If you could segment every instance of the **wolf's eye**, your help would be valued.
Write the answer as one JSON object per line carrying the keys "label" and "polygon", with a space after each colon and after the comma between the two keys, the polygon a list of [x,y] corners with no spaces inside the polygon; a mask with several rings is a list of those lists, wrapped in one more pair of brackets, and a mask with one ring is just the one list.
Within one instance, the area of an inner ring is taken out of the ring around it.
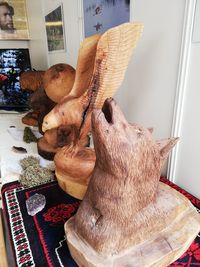
{"label": "wolf's eye", "polygon": [[139,137],[143,134],[142,129],[139,128],[135,130],[136,132],[138,137]]}

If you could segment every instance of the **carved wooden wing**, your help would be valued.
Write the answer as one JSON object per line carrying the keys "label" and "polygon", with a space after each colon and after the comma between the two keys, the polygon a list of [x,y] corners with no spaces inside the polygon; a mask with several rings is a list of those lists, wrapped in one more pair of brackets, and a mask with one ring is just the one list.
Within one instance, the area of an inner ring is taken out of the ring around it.
{"label": "carved wooden wing", "polygon": [[112,28],[103,34],[100,39],[98,43],[97,48],[94,68],[93,75],[89,88],[90,94],[92,95],[91,100],[90,111],[94,108],[101,108],[106,98],[112,97],[120,86],[124,78],[125,72],[134,49],[136,46],[140,36],[143,29],[143,24],[139,23],[125,23],[121,25],[113,28]]}
{"label": "carved wooden wing", "polygon": [[72,89],[70,93],[70,95],[77,97],[80,97],[86,90],[87,92],[92,77],[96,52],[97,44],[101,35],[94,35],[92,36],[87,38],[83,40],[82,44],[80,45],[78,58],[77,62],[76,71],[75,81]]}

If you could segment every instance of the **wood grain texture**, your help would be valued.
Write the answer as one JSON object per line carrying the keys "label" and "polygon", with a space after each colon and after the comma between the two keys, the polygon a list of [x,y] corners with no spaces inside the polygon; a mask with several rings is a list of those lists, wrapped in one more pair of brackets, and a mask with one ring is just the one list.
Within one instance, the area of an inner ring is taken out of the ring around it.
{"label": "wood grain texture", "polygon": [[[63,125],[67,124],[69,125],[79,122],[80,133],[82,131],[88,130],[88,124],[85,130],[85,122],[87,117],[95,107],[101,107],[105,99],[114,95],[123,80],[126,69],[132,53],[135,47],[143,29],[143,25],[140,23],[126,23],[113,28],[112,28],[102,35],[99,40],[96,37],[97,44],[94,42],[90,49],[85,51],[91,52],[92,66],[94,61],[93,73],[89,85],[84,73],[78,72],[79,76],[77,81],[80,81],[83,75],[83,81],[85,81],[82,86],[85,87],[85,83],[88,87],[87,90],[79,88],[80,82],[75,82],[78,86],[78,90],[74,87],[75,94],[68,97],[64,97],[50,113],[44,118],[43,127],[43,131]],[[80,69],[87,69],[89,66],[83,64],[88,63],[82,54],[79,61],[78,60],[79,65],[84,65]],[[79,119],[77,119],[77,115],[74,118],[73,114],[76,113],[76,109],[79,113]],[[77,94],[77,91],[86,93],[81,95]],[[91,66],[88,71],[91,75]],[[94,51],[96,51],[94,60]],[[76,69],[79,69],[78,65]]]}
{"label": "wood grain texture", "polygon": [[70,95],[75,97],[79,97],[88,90],[90,82],[92,78],[94,66],[94,63],[96,54],[97,44],[101,36],[100,34],[98,35],[94,35],[90,37],[84,39],[81,45],[80,45],[78,58],[77,62],[76,71],[75,81],[72,89],[70,93]]}
{"label": "wood grain texture", "polygon": [[22,90],[35,91],[39,89],[39,88],[43,88],[43,79],[45,72],[46,71],[24,71],[20,76],[19,83],[20,81],[20,86]]}
{"label": "wood grain texture", "polygon": [[39,138],[37,142],[37,146],[38,154],[42,157],[48,160],[53,160],[56,153],[59,149],[58,147],[56,148],[47,142],[45,138],[44,137],[40,137],[42,138]]}
{"label": "wood grain texture", "polygon": [[[143,29],[143,25],[140,23],[126,23],[110,29],[101,36],[96,35],[85,40],[80,48],[75,81],[74,85],[70,94],[62,99],[44,118],[42,129],[44,132],[63,125],[71,126],[72,124],[78,130],[77,140],[73,140],[72,145],[76,145],[81,143],[81,140],[85,140],[91,129],[91,113],[94,108],[101,107],[106,98],[113,95],[120,86],[123,80],[129,61]],[[71,173],[75,170],[68,170],[64,171],[62,166],[66,166],[70,156],[68,157],[66,153],[63,157],[60,152],[55,163],[57,166],[57,173],[59,173],[59,179],[62,179],[62,185],[64,188],[64,180],[67,181],[67,177],[71,177]],[[87,157],[77,164],[83,166],[82,171],[79,167],[80,174],[84,173],[84,166],[83,161],[87,166]],[[62,176],[64,172],[66,176],[66,180]]]}
{"label": "wood grain texture", "polygon": [[82,147],[79,145],[75,146],[71,145],[72,146],[65,146],[59,150],[56,154],[54,158],[55,166],[55,174],[57,178],[59,184],[62,189],[67,193],[79,199],[83,199],[88,186],[89,180],[94,168],[96,157],[94,150],[90,148],[86,147]]}
{"label": "wood grain texture", "polygon": [[66,223],[65,230],[69,247],[72,255],[79,266],[125,266],[166,266],[180,256],[189,246],[200,230],[200,216],[187,198],[169,187],[159,182],[161,169],[170,151],[177,142],[179,138],[169,138],[156,141],[152,138],[151,129],[147,129],[140,125],[128,123],[118,105],[113,99],[109,98],[105,102],[102,108],[94,110],[92,114],[92,132],[96,157],[95,166],[90,179],[86,193],[75,216]]}
{"label": "wood grain texture", "polygon": [[61,63],[51,66],[45,73],[43,79],[44,89],[48,97],[53,101],[57,103],[65,96],[69,94],[72,89],[74,83],[75,77],[75,69],[71,66],[67,64]]}
{"label": "wood grain texture", "polygon": [[94,94],[91,101],[90,109],[93,110],[93,108],[101,108],[106,98],[112,97],[120,86],[124,78],[125,73],[132,54],[135,48],[143,30],[143,24],[139,23],[125,23],[121,25],[110,29],[103,34],[98,43],[93,74],[93,75],[89,89],[91,94]]}
{"label": "wood grain texture", "polygon": [[[142,267],[163,267],[167,266],[181,256],[185,252],[197,235],[200,228],[200,216],[191,204],[188,199],[175,190],[162,183],[159,183],[158,195],[155,202],[150,209],[154,208],[154,214],[148,214],[149,223],[139,229],[141,238],[142,236],[142,241],[137,245],[130,246],[128,249],[109,256],[99,254],[83,239],[79,236],[75,230],[75,219],[74,217],[65,223],[65,230],[68,244],[71,254],[79,266],[92,267],[123,267],[127,266]],[[162,225],[162,229],[159,230],[157,222],[162,214],[166,218],[169,216]],[[156,232],[153,235],[151,229],[155,225]],[[138,233],[134,231],[133,235]],[[146,225],[149,229],[145,229]],[[148,230],[151,232],[148,235]]]}
{"label": "wood grain texture", "polygon": [[49,99],[45,92],[43,88],[39,88],[30,96],[30,100],[29,104],[31,109],[34,111],[38,112],[38,119],[37,117],[38,123],[38,127],[41,134],[42,132],[42,127],[43,119],[45,116],[45,115],[49,113],[56,104],[56,103]]}
{"label": "wood grain texture", "polygon": [[[92,114],[92,132],[96,157],[95,167],[90,180],[87,191],[75,217],[76,230],[98,253],[106,255],[112,255],[134,244],[135,245],[141,242],[138,229],[149,223],[148,212],[152,213],[154,210],[150,210],[145,214],[141,212],[145,207],[154,202],[157,195],[158,184],[160,177],[161,168],[169,152],[179,139],[177,138],[170,138],[157,142],[153,139],[149,130],[137,124],[131,124],[127,121],[117,103],[111,98],[106,100],[101,110],[94,110]],[[151,224],[160,229],[166,218],[160,214],[160,220],[154,222],[155,218],[153,217]],[[135,220],[132,219],[135,214]]]}

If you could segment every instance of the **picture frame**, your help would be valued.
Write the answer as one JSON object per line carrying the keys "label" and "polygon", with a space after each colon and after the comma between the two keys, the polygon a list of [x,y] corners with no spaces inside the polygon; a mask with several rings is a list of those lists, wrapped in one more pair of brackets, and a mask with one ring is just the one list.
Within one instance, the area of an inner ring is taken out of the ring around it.
{"label": "picture frame", "polygon": [[84,0],[83,3],[84,25],[84,37],[88,37],[95,34],[103,33],[108,30],[108,29],[130,21],[130,0],[114,0],[116,1],[110,0]]}
{"label": "picture frame", "polygon": [[45,16],[45,22],[47,38],[48,52],[52,53],[53,52],[62,52],[66,50],[65,39],[64,20],[63,11],[63,7],[61,2],[58,6],[57,6]]}
{"label": "picture frame", "polygon": [[10,18],[12,17],[13,28],[6,29],[2,29],[1,24],[0,27],[0,40],[26,40],[30,39],[29,34],[28,23],[26,5],[26,0],[9,0],[5,1],[0,1],[0,9],[1,7],[1,2],[6,3],[7,7],[5,5],[4,8],[7,8],[10,13]]}

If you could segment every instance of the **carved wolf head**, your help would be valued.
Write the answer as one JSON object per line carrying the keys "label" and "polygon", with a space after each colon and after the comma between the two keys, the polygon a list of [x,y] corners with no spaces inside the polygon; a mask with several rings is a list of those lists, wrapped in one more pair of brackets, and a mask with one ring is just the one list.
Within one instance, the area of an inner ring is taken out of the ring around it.
{"label": "carved wolf head", "polygon": [[128,123],[119,107],[113,99],[109,98],[105,102],[101,110],[95,110],[92,115],[92,129],[94,141],[94,145],[96,154],[96,167],[102,170],[106,173],[112,174],[116,177],[120,177],[125,180],[128,186],[141,186],[141,184],[150,188],[149,197],[152,198],[157,187],[162,166],[171,149],[177,142],[178,138],[164,139],[165,140],[155,141],[152,137],[151,130],[143,127],[137,124],[132,124]]}

